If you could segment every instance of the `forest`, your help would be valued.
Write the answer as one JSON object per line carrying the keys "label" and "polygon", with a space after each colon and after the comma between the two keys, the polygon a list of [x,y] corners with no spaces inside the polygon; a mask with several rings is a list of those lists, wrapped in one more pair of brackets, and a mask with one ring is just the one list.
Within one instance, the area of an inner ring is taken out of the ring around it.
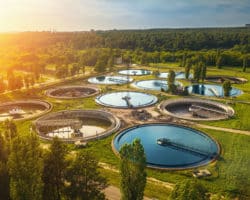
{"label": "forest", "polygon": [[[7,89],[11,90],[34,85],[39,78],[41,74],[53,73],[57,78],[62,78],[84,72],[84,66],[94,66],[98,72],[103,72],[111,70],[116,58],[122,57],[123,63],[134,63],[146,65],[154,63],[179,63],[179,66],[184,67],[189,61],[193,65],[201,62],[208,66],[216,66],[220,68],[224,66],[242,67],[243,72],[250,66],[250,28],[215,28],[193,29],[163,29],[141,30],[120,30],[102,31],[70,32],[33,32],[11,33],[0,34],[0,65],[2,70],[7,72],[0,79],[0,90],[3,91],[6,89],[5,79],[9,84]],[[12,71],[26,71],[32,74],[17,75]],[[48,70],[51,66],[55,71]]]}
{"label": "forest", "polygon": [[[214,28],[192,29],[171,29],[125,30],[97,31],[92,30],[85,32],[30,32],[2,34],[0,36],[0,47],[4,45],[17,45],[21,48],[33,49],[46,47],[56,43],[62,43],[71,45],[76,49],[82,49],[98,47],[128,49],[132,50],[139,49],[147,52],[160,51],[196,50],[223,49],[230,49],[237,45],[250,45],[250,29],[242,27],[243,28]],[[249,53],[250,48],[247,46],[241,50]]]}

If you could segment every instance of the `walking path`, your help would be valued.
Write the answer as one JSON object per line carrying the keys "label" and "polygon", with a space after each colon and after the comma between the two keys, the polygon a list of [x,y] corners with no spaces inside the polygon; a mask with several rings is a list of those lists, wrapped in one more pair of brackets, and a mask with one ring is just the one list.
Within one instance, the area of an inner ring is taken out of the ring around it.
{"label": "walking path", "polygon": [[[161,181],[154,178],[148,177],[147,180],[148,181],[155,184],[161,185],[169,189],[173,189],[174,185],[174,184],[167,182]],[[99,162],[99,166],[104,169],[110,170],[116,173],[119,173],[119,170],[112,166],[106,163]]]}
{"label": "walking path", "polygon": [[201,124],[193,124],[196,126],[202,128],[210,129],[215,130],[227,132],[241,134],[246,135],[250,135],[250,131],[246,131],[242,130],[234,129],[219,127],[212,126]]}

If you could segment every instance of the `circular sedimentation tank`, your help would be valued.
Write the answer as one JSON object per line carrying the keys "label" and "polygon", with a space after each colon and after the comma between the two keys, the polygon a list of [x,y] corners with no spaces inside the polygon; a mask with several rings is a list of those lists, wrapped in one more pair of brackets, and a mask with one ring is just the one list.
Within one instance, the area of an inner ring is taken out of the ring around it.
{"label": "circular sedimentation tank", "polygon": [[116,108],[138,108],[150,106],[156,103],[157,101],[157,97],[153,95],[145,93],[139,92],[126,91],[122,92],[115,92],[99,95],[101,96],[96,97],[96,102],[104,106]]}
{"label": "circular sedimentation tank", "polygon": [[143,69],[129,69],[127,70],[121,70],[117,73],[124,75],[137,76],[149,75],[152,74],[152,71]]}
{"label": "circular sedimentation tank", "polygon": [[26,99],[28,100],[22,100],[9,102],[1,103],[0,106],[0,121],[3,121],[7,119],[20,120],[25,120],[37,117],[48,112],[52,109],[52,105],[48,102],[39,100],[32,100]]}
{"label": "circular sedimentation tank", "polygon": [[120,85],[121,84],[125,84],[133,81],[133,79],[125,76],[99,76],[95,77],[92,77],[88,79],[88,82],[94,84],[103,84],[112,85],[116,84]]}
{"label": "circular sedimentation tank", "polygon": [[132,143],[136,139],[140,139],[142,145],[143,145],[146,157],[147,166],[151,168],[161,169],[166,170],[176,170],[183,169],[192,168],[205,165],[213,161],[217,158],[220,153],[220,148],[217,142],[206,134],[194,129],[182,126],[170,124],[146,124],[142,125],[137,125],[122,131],[116,135],[112,143],[113,149],[117,154],[121,147],[126,143]]}
{"label": "circular sedimentation tank", "polygon": [[93,96],[99,93],[99,91],[97,88],[89,86],[81,86],[75,85],[77,86],[63,86],[50,89],[46,91],[46,95],[53,98],[66,99],[87,98],[85,97],[88,97]]}
{"label": "circular sedimentation tank", "polygon": [[59,138],[63,141],[71,143],[78,141],[86,141],[104,138],[105,137],[113,133],[118,130],[120,126],[120,122],[118,118],[108,112],[97,110],[67,110],[58,112],[54,113],[51,113],[40,118],[34,122],[34,126],[37,132],[41,138],[47,140],[51,140],[55,137]]}
{"label": "circular sedimentation tank", "polygon": [[[222,85],[212,84],[195,84],[187,87],[189,92],[189,93],[201,95],[208,96],[223,97],[224,95],[224,91]],[[238,96],[242,94],[243,93],[242,91],[238,89],[233,87],[230,92],[230,96]]]}
{"label": "circular sedimentation tank", "polygon": [[[183,72],[176,72],[175,74],[175,78],[178,79],[185,79],[185,73]],[[167,78],[169,73],[167,72],[161,72],[158,77],[161,78],[165,78],[166,79]],[[190,73],[189,78],[192,78],[194,76],[191,74]]]}
{"label": "circular sedimentation tank", "polygon": [[228,80],[232,83],[237,84],[242,84],[247,82],[247,79],[238,77],[226,76],[218,76],[214,75],[216,76],[207,76],[206,79],[208,81],[216,83],[222,83],[227,80]]}
{"label": "circular sedimentation tank", "polygon": [[[134,82],[132,85],[133,86],[140,89],[149,90],[155,90],[160,91],[162,90],[167,91],[168,89],[168,84],[166,80],[159,80],[155,79],[153,80],[143,80]],[[181,83],[177,82],[176,81],[176,85],[181,85]]]}
{"label": "circular sedimentation tank", "polygon": [[232,117],[234,114],[234,110],[229,106],[218,102],[200,99],[188,98],[182,98],[180,99],[172,99],[161,102],[159,106],[160,111],[164,114],[173,117],[189,120],[209,121],[226,119]]}

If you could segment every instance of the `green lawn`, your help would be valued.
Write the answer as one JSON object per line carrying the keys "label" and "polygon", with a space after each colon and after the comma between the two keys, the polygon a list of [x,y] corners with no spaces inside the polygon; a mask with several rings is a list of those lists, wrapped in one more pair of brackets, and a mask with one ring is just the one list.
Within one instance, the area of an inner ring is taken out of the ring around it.
{"label": "green lawn", "polygon": [[225,120],[210,122],[204,122],[202,123],[210,125],[215,126],[229,128],[245,130],[250,130],[250,125],[249,121],[250,117],[250,104],[244,104],[238,103],[231,107],[233,107],[235,111],[235,116],[232,117],[232,118]]}

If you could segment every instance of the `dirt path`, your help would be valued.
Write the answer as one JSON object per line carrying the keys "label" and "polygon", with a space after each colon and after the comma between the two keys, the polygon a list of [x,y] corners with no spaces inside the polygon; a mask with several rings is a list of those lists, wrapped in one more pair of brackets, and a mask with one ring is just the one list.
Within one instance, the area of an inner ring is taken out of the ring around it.
{"label": "dirt path", "polygon": [[[110,186],[105,189],[104,188],[104,193],[107,199],[110,200],[120,200],[121,198],[121,196],[120,189],[116,187],[111,185],[112,186]],[[149,198],[144,196],[144,198],[142,199],[147,200],[152,200]]]}
{"label": "dirt path", "polygon": [[209,129],[221,131],[240,134],[246,135],[250,135],[250,131],[246,131],[242,130],[234,129],[219,127],[212,126],[201,124],[194,124],[196,127]]}
{"label": "dirt path", "polygon": [[[167,182],[161,181],[157,179],[150,177],[148,177],[147,180],[148,182],[153,183],[157,185],[159,185],[167,188],[168,189],[173,189],[174,185],[174,184]],[[110,170],[116,173],[119,173],[119,170],[110,165],[109,165],[105,163],[99,163],[99,166],[103,168],[104,169]]]}
{"label": "dirt path", "polygon": [[[119,200],[121,199],[121,195],[120,190],[118,187],[111,185],[109,186],[103,190],[107,199],[110,200]],[[174,186],[175,185],[170,183],[161,181],[150,177],[146,179],[148,180],[146,181],[153,183],[157,185],[166,187],[168,189],[173,189]],[[105,169],[110,170],[116,173],[119,173],[119,170],[110,165],[109,165],[105,163],[99,163],[99,166]],[[150,200],[150,198],[144,196],[144,200]]]}

